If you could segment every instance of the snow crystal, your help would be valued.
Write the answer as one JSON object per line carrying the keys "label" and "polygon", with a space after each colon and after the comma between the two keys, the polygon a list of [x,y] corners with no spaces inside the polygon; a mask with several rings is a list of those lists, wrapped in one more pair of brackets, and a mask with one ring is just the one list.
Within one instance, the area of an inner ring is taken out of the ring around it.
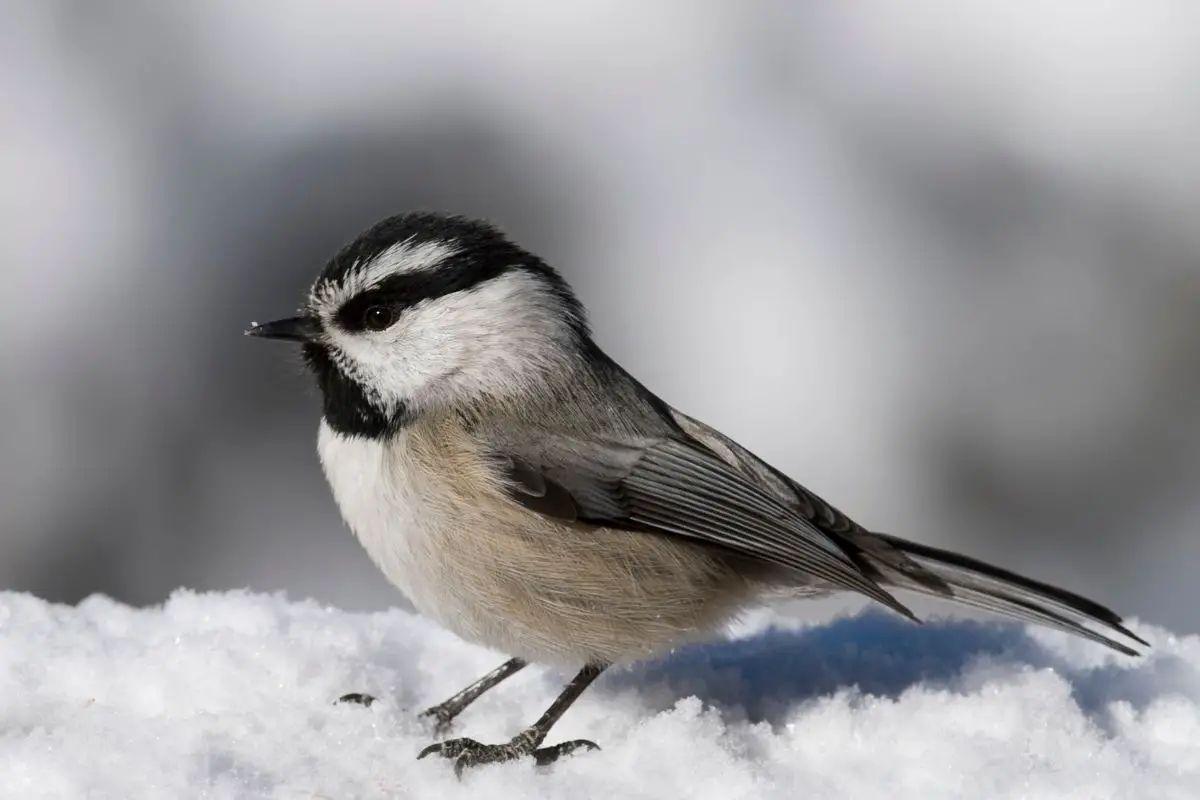
{"label": "snow crystal", "polygon": [[[161,607],[137,610],[97,596],[75,607],[52,605],[24,594],[0,594],[0,798],[357,798],[361,797],[764,798],[1200,798],[1200,637],[1179,637],[1143,624],[1133,628],[1155,646],[1143,659],[1124,657],[1059,634],[1005,625],[940,620],[919,627],[882,613],[867,613],[810,626],[761,614],[733,640],[682,649],[665,659],[607,674],[566,714],[549,739],[591,738],[604,747],[541,769],[526,761],[471,770],[458,782],[448,761],[414,758],[433,735],[415,712],[450,695],[504,660],[504,655],[473,647],[410,612],[352,614],[286,598],[245,593],[197,594],[180,591]],[[569,675],[532,667],[483,697],[459,719],[455,734],[500,742],[538,717]],[[351,690],[380,698],[369,708],[331,702]]]}

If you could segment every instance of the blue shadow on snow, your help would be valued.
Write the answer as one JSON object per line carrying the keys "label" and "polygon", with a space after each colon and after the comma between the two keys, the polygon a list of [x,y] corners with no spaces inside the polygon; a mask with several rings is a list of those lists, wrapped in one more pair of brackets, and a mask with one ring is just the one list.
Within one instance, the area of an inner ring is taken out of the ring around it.
{"label": "blue shadow on snow", "polygon": [[1019,625],[942,620],[917,625],[882,612],[869,612],[801,630],[769,629],[749,638],[687,646],[665,658],[611,673],[601,684],[601,691],[635,691],[650,708],[667,709],[680,699],[694,695],[729,719],[779,723],[795,705],[854,687],[860,694],[894,698],[916,684],[955,691],[966,667],[982,658],[1019,668],[1054,669],[1069,682],[1080,709],[1104,726],[1107,707],[1111,702],[1124,701],[1139,709],[1163,695],[1183,695],[1200,701],[1200,672],[1181,658],[1149,652],[1130,667],[1112,664],[1090,669],[1077,669],[1041,647]]}

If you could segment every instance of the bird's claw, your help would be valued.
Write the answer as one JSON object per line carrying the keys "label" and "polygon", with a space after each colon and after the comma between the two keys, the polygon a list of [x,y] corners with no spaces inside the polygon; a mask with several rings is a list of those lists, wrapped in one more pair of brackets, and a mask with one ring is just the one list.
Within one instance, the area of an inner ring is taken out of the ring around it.
{"label": "bird's claw", "polygon": [[599,745],[592,741],[584,739],[577,739],[563,742],[556,745],[535,749],[532,754],[538,766],[545,766],[555,762],[561,757],[569,755],[581,748],[589,750],[600,750]]}
{"label": "bird's claw", "polygon": [[418,760],[435,753],[445,758],[454,760],[454,770],[459,778],[467,767],[488,764],[501,763],[532,755],[537,766],[546,766],[582,747],[589,749],[600,749],[596,743],[581,739],[568,741],[549,747],[536,748],[532,738],[522,735],[505,744],[493,745],[484,744],[470,738],[459,738],[436,743],[424,748],[418,755]]}

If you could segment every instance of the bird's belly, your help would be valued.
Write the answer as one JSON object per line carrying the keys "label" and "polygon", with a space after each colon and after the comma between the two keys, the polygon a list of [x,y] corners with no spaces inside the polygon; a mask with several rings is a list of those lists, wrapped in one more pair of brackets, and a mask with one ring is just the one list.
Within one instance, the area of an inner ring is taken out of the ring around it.
{"label": "bird's belly", "polygon": [[344,518],[381,572],[408,597],[417,610],[465,639],[532,661],[573,665],[588,661],[614,663],[648,657],[718,629],[752,599],[754,590],[730,564],[672,538],[617,530],[573,528],[518,509],[456,503],[427,472],[406,461],[402,440],[384,444],[361,438],[343,438],[322,427],[319,443],[322,464]]}

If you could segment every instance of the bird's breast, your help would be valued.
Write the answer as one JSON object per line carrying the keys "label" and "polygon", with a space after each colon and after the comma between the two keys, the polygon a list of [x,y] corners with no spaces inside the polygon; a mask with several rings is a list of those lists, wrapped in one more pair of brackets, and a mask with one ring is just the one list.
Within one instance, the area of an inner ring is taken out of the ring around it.
{"label": "bird's breast", "polygon": [[749,599],[749,587],[729,564],[673,537],[616,530],[573,527],[529,512],[505,497],[467,436],[452,428],[417,425],[386,440],[343,436],[322,423],[318,441],[321,463],[343,516],[374,562],[422,613],[464,638],[515,655],[543,662],[625,661],[650,655],[720,626]]}
{"label": "bird's breast", "polygon": [[408,440],[409,433],[402,431],[389,440],[342,435],[322,420],[318,436],[318,451],[324,472],[343,518],[376,565],[390,582],[397,586],[421,612],[445,623],[447,599],[442,588],[446,583],[440,579],[439,539],[448,522],[446,504],[439,496],[443,493],[434,477],[425,472]]}

